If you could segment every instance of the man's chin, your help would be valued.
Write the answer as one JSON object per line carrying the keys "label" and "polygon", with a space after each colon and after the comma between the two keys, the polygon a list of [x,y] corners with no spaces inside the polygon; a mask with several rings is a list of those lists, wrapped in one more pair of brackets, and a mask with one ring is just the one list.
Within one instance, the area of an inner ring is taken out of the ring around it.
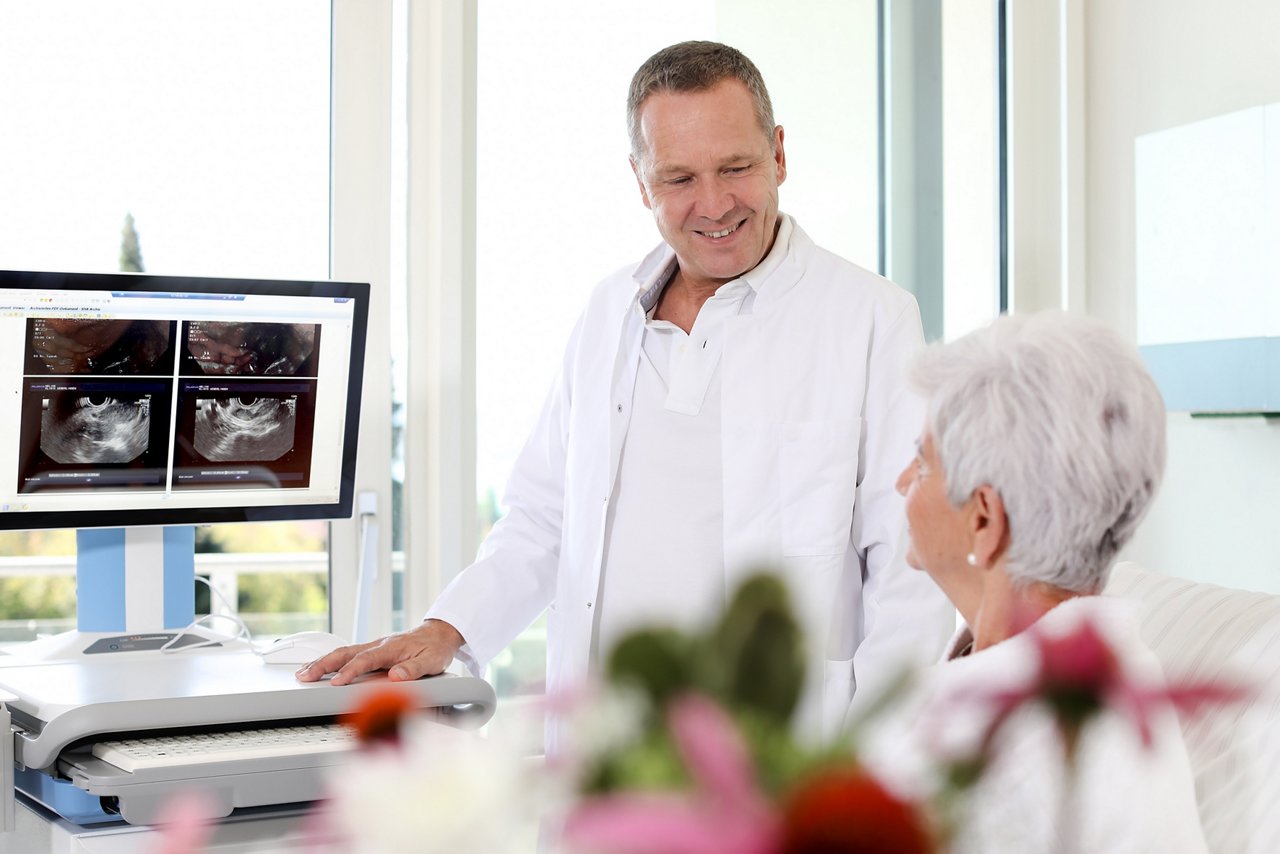
{"label": "man's chin", "polygon": [[741,259],[705,258],[700,260],[711,262],[696,265],[706,278],[727,282],[739,278],[754,269],[764,259]]}

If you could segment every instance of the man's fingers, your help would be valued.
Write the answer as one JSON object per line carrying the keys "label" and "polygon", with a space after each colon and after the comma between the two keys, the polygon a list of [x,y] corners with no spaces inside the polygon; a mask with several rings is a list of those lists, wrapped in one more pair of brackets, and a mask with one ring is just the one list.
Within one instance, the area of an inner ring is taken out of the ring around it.
{"label": "man's fingers", "polygon": [[439,674],[448,664],[448,660],[441,662],[441,652],[436,645],[422,642],[411,636],[400,636],[361,652],[335,674],[336,684],[346,684],[361,674],[377,670],[388,670],[389,678],[395,681],[409,681],[423,676]]}
{"label": "man's fingers", "polygon": [[413,630],[372,642],[342,647],[297,670],[296,677],[302,682],[313,682],[333,672],[330,684],[337,686],[349,684],[361,675],[378,670],[387,670],[389,678],[394,681],[407,681],[443,672],[463,643],[462,636],[449,624],[436,620],[429,620]]}
{"label": "man's fingers", "polygon": [[[333,685],[347,685],[363,674],[379,670],[388,670],[392,681],[409,681],[425,675],[439,674],[443,668],[435,651],[401,637],[392,642],[384,642],[358,652],[339,667],[330,681]],[[321,660],[320,664],[329,664]]]}
{"label": "man's fingers", "polygon": [[300,681],[309,682],[318,680],[327,674],[338,671],[364,649],[368,644],[340,647],[320,658],[298,669],[295,674]]}
{"label": "man's fingers", "polygon": [[366,673],[389,668],[399,660],[390,644],[384,643],[358,651],[339,667],[329,682],[333,685],[343,685],[348,684],[358,677]]}

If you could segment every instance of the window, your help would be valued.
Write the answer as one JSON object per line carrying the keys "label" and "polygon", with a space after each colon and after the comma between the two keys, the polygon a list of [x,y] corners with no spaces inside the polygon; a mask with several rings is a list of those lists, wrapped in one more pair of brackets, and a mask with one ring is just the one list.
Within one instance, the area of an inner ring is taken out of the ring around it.
{"label": "window", "polygon": [[996,5],[988,0],[957,0],[945,3],[882,2],[879,25],[882,51],[881,134],[883,188],[882,273],[917,295],[927,340],[954,338],[994,318],[998,307],[997,178],[997,44]]}

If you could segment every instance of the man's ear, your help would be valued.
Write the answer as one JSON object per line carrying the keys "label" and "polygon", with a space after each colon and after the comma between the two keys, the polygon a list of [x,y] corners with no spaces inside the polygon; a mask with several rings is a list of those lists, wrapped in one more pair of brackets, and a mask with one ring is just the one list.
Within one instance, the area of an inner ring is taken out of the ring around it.
{"label": "man's ear", "polygon": [[634,155],[629,156],[629,162],[638,185],[643,203],[646,208],[652,210],[650,199],[644,182],[642,176],[641,169]]}
{"label": "man's ear", "polygon": [[785,181],[787,173],[786,166],[786,161],[783,142],[784,142],[784,131],[782,125],[777,125],[774,130],[773,141],[774,153],[773,157],[775,164],[777,178],[776,182],[779,186]]}
{"label": "man's ear", "polygon": [[1008,548],[1008,521],[1002,499],[998,491],[989,485],[982,485],[971,496],[971,515],[970,519],[973,550],[977,565],[983,567],[992,567],[1002,558]]}

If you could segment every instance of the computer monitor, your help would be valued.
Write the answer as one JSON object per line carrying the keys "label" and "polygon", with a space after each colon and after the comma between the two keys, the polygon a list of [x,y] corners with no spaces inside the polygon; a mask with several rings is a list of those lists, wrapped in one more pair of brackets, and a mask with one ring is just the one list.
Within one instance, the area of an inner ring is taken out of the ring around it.
{"label": "computer monitor", "polygon": [[125,634],[170,629],[192,610],[190,538],[161,527],[223,522],[340,518],[351,516],[369,295],[368,284],[150,275],[0,271],[0,399],[9,401],[6,417],[0,417],[0,530],[78,527],[78,626],[83,631],[112,631],[86,624],[86,574],[109,579],[94,589],[135,612]]}

